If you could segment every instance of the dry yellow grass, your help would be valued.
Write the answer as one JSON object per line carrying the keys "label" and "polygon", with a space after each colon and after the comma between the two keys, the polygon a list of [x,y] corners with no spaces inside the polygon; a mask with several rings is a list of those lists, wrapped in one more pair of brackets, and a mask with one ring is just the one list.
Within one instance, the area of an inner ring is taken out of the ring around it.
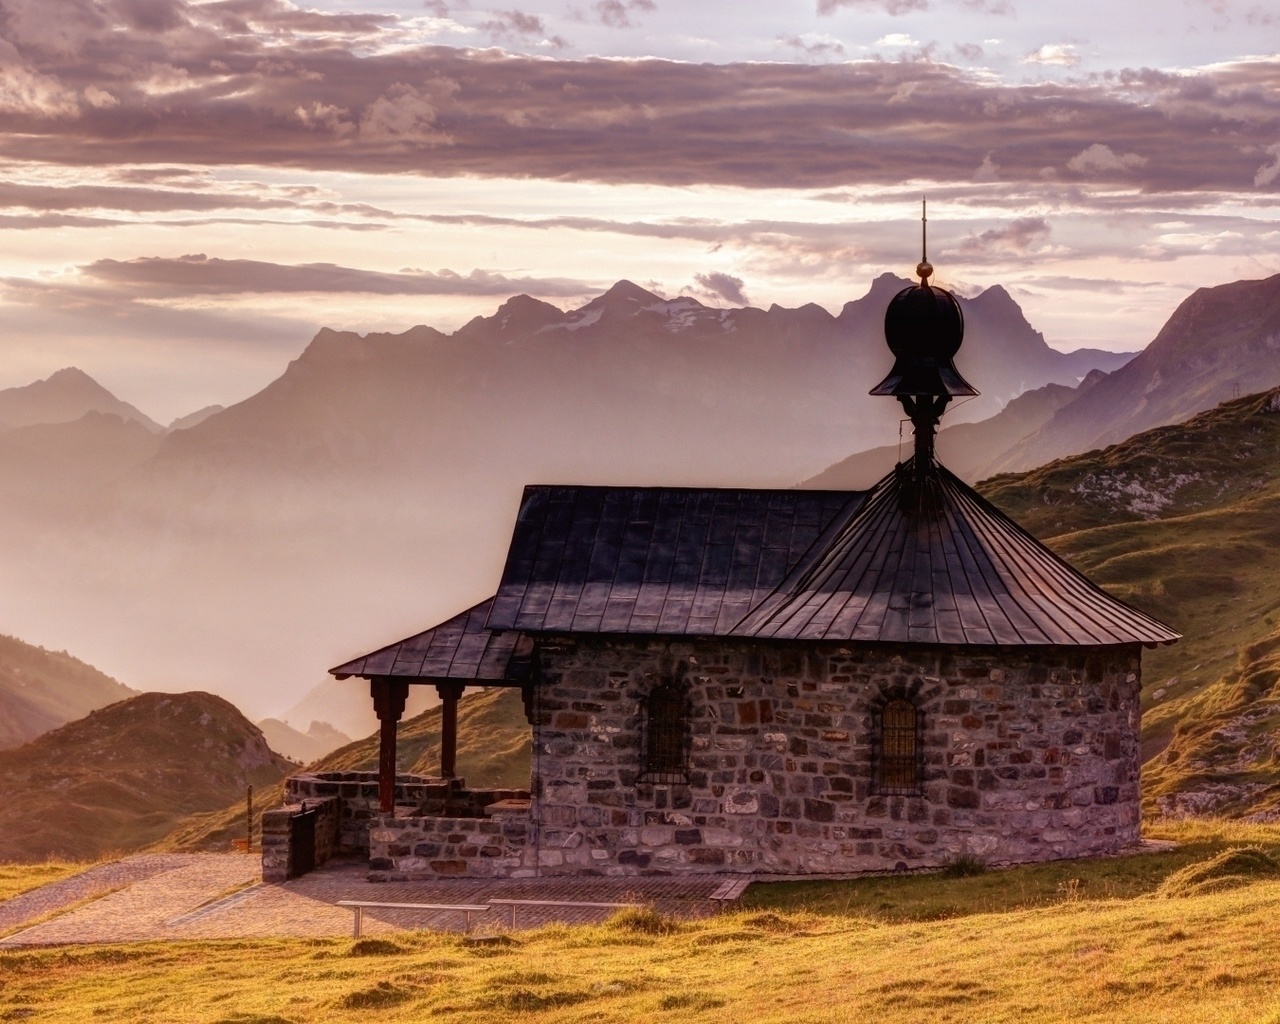
{"label": "dry yellow grass", "polygon": [[76,862],[56,860],[49,860],[44,862],[30,863],[0,863],[0,901],[6,900],[38,887],[61,879],[80,872],[92,866],[92,862]]}
{"label": "dry yellow grass", "polygon": [[[1189,848],[1207,863],[1235,845],[1263,848],[1275,855],[1278,829],[1197,823],[1173,826],[1187,844],[1179,853],[1132,858],[1130,888],[1146,890],[1120,898],[1090,899],[1088,893],[1117,861],[1079,862],[1067,867],[1082,885],[1038,893],[1029,906],[928,921],[806,909],[802,890],[776,890],[774,903],[791,901],[792,909],[749,908],[705,922],[678,923],[631,911],[600,927],[553,927],[518,934],[496,945],[468,945],[457,936],[408,934],[393,939],[223,942],[88,947],[0,952],[0,1019],[28,1018],[44,1022],[127,1021],[142,1024],[304,1024],[347,1021],[558,1022],[749,1021],[753,1024],[798,1024],[872,1020],[882,1024],[928,1021],[1109,1022],[1167,1021],[1171,1024],[1277,1024],[1280,1017],[1280,879],[1252,875],[1232,889],[1181,896],[1157,891],[1162,881],[1187,866]],[[947,889],[961,899],[979,882],[1035,890],[1049,883],[1030,868],[966,878],[866,880],[855,885],[901,886],[904,906],[914,886],[920,914]]]}
{"label": "dry yellow grass", "polygon": [[362,944],[336,940],[147,945],[0,954],[0,1016],[54,1022],[113,1021],[220,1024],[274,1024],[372,1019],[402,1023],[436,1017],[463,1022],[534,1021],[746,1021],[761,1024],[875,1020],[886,1024],[932,1020],[1260,1023],[1280,1009],[1280,882],[1260,882],[1219,895],[1179,899],[1063,903],[1054,907],[934,923],[886,924],[845,918],[744,912],[658,936],[620,924],[574,929],[559,927],[522,934],[509,945],[468,947],[455,938],[417,935]]}

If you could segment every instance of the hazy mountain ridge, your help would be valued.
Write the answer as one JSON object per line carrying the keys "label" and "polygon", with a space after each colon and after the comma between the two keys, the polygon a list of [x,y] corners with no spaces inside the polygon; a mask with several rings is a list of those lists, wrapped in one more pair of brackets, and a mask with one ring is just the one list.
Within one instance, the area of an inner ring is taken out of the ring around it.
{"label": "hazy mountain ridge", "polygon": [[187,429],[224,410],[225,406],[214,404],[177,418],[170,422],[167,431],[173,431]]}
{"label": "hazy mountain ridge", "polygon": [[267,718],[256,723],[271,749],[300,764],[308,764],[353,741],[351,736],[335,728],[327,722],[313,721],[305,732],[294,728],[277,719]]}
{"label": "hazy mountain ridge", "polygon": [[[896,435],[898,406],[865,394],[893,365],[881,329],[887,299],[909,282],[885,274],[836,317],[819,307],[721,310],[686,297],[668,300],[624,281],[579,309],[567,311],[519,295],[449,335],[421,326],[399,335],[320,332],[275,382],[245,401],[160,438],[156,454],[75,500],[64,514],[22,518],[7,509],[2,570],[22,589],[23,601],[0,599],[0,620],[24,635],[46,637],[52,622],[95,661],[124,666],[132,679],[233,693],[257,715],[279,714],[338,661],[421,629],[488,595],[496,581],[522,485],[533,482],[786,486],[848,450],[850,438]],[[1051,378],[1073,384],[1095,357],[1056,353],[1045,344],[1002,289],[993,289],[964,304],[970,327],[960,369],[979,383],[992,407]],[[957,417],[980,416],[980,401],[959,408]],[[1110,366],[1128,357],[1104,353]]]}
{"label": "hazy mountain ridge", "polygon": [[134,696],[137,692],[65,652],[54,652],[30,645],[12,637],[0,636],[0,749],[22,745],[49,730],[81,717],[93,710]]}
{"label": "hazy mountain ridge", "polygon": [[0,430],[39,424],[63,423],[77,420],[90,412],[106,413],[139,423],[153,433],[161,433],[163,428],[133,406],[118,399],[86,373],[73,366],[56,371],[47,378],[24,386],[0,390]]}
{"label": "hazy mountain ridge", "polygon": [[0,752],[0,812],[14,825],[0,833],[0,860],[23,861],[53,856],[90,860],[110,852],[135,850],[164,838],[178,822],[195,813],[225,807],[243,798],[247,784],[266,788],[280,779],[294,766],[270,750],[260,731],[226,700],[206,693],[165,694],[145,693],[111,705],[43,735],[22,747]]}
{"label": "hazy mountain ridge", "polygon": [[[1053,383],[1025,392],[1012,400],[997,415],[975,423],[960,423],[942,428],[935,437],[935,448],[939,460],[960,478],[972,483],[984,476],[993,453],[1006,449],[1013,439],[1020,439],[1041,428],[1058,410],[1077,398],[1081,390],[1094,384],[1106,374],[1093,369],[1076,388]],[[903,437],[897,445],[884,446],[849,456],[799,485],[804,488],[867,489],[886,474],[898,462],[910,455],[914,443],[909,424],[904,424]]]}
{"label": "hazy mountain ridge", "polygon": [[1161,424],[1177,422],[1241,393],[1251,393],[1280,384],[1280,274],[1263,280],[1243,281],[1199,289],[1181,303],[1150,345],[1128,363],[1056,413],[1041,430],[1020,442],[986,467],[986,473],[1025,470],[1074,453],[1105,446]]}
{"label": "hazy mountain ridge", "polygon": [[[544,472],[597,475],[601,448],[641,460],[634,472],[673,475],[693,484],[741,483],[743,475],[772,475],[781,483],[821,449],[843,441],[833,416],[851,433],[868,421],[895,430],[898,410],[865,394],[892,364],[881,330],[885,304],[908,281],[886,274],[876,280],[868,294],[833,316],[819,306],[721,309],[684,297],[668,301],[625,280],[577,310],[565,311],[522,295],[508,300],[490,317],[476,317],[450,336],[422,325],[399,335],[321,331],[275,382],[240,404],[166,439],[157,462],[238,459],[249,464],[270,452],[273,465],[305,473],[330,464],[370,473],[406,462],[403,442],[418,442],[418,461],[475,472],[474,455],[480,440],[511,442],[514,423],[536,428],[542,443],[535,455]],[[1028,388],[1052,382],[1074,385],[1089,369],[1121,366],[1131,355],[1099,352],[1060,353],[1046,345],[1005,291],[997,286],[963,303],[970,338],[959,359],[963,371],[984,381],[984,397],[957,415],[976,420]],[[725,452],[707,433],[707,412],[728,417],[745,450]],[[682,462],[673,463],[666,443],[682,439]],[[605,428],[603,438],[583,437],[585,423]]]}

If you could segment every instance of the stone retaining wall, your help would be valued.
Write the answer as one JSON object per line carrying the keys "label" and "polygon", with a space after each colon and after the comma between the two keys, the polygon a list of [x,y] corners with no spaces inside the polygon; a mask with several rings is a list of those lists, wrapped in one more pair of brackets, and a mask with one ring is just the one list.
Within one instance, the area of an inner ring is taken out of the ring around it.
{"label": "stone retaining wall", "polygon": [[[351,772],[310,773],[291,776],[286,780],[285,802],[290,805],[309,799],[336,798],[340,805],[340,822],[336,842],[336,852],[347,854],[368,854],[370,822],[381,815],[378,776],[376,772]],[[394,798],[397,809],[410,810],[421,816],[460,817],[482,817],[486,807],[496,802],[511,799],[529,799],[528,791],[487,789],[483,790],[468,790],[462,778],[449,779],[400,773],[396,779]]]}
{"label": "stone retaining wall", "polygon": [[392,818],[384,816],[374,820],[370,830],[370,881],[392,881],[457,876],[480,877],[528,877],[536,873],[524,856],[530,845],[530,820],[527,807],[505,812],[498,812],[481,818],[403,817]]}
{"label": "stone retaining wall", "polygon": [[306,798],[285,806],[264,811],[261,824],[262,879],[267,882],[282,882],[301,873],[291,841],[294,820],[309,812],[316,812],[314,823],[314,865],[318,866],[329,860],[338,849],[341,812],[339,801],[334,797]]}
{"label": "stone retaining wall", "polygon": [[[370,856],[371,878],[424,878],[471,873],[480,876],[514,872],[527,839],[528,790],[467,789],[463,780],[399,774],[395,788],[396,814],[381,815],[377,774],[368,771],[296,774],[286,779],[285,806],[264,811],[262,822],[263,878],[270,882],[281,882],[299,874],[290,845],[292,819],[316,808],[316,866],[337,854]],[[491,813],[492,806],[504,801],[515,802],[516,812]],[[469,872],[464,865],[469,858],[476,858],[476,868]]]}

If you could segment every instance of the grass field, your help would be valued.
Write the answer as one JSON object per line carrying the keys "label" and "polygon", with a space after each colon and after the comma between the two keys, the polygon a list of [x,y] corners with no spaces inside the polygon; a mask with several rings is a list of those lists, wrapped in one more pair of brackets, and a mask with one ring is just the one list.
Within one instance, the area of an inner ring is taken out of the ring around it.
{"label": "grass field", "polygon": [[458,936],[419,934],[356,941],[335,939],[146,944],[0,952],[0,1019],[58,1022],[126,1021],[144,1024],[309,1024],[322,1021],[593,1022],[701,1021],[797,1024],[839,1021],[1168,1022],[1278,1024],[1280,1012],[1280,827],[1188,822],[1154,834],[1181,843],[1176,851],[988,872],[754,886],[744,909],[704,922],[678,923],[644,910],[624,912],[606,925],[518,932],[493,945],[469,945]]}
{"label": "grass field", "polygon": [[0,901],[6,900],[38,887],[83,871],[92,864],[55,860],[36,863],[0,863]]}

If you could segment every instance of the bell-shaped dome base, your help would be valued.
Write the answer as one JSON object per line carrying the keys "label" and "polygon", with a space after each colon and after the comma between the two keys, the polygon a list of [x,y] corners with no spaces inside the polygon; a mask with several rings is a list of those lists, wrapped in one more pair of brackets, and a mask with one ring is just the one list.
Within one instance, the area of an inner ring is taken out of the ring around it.
{"label": "bell-shaped dome base", "polygon": [[980,393],[961,376],[950,359],[938,360],[927,357],[898,357],[889,375],[868,393],[877,396],[975,396]]}

